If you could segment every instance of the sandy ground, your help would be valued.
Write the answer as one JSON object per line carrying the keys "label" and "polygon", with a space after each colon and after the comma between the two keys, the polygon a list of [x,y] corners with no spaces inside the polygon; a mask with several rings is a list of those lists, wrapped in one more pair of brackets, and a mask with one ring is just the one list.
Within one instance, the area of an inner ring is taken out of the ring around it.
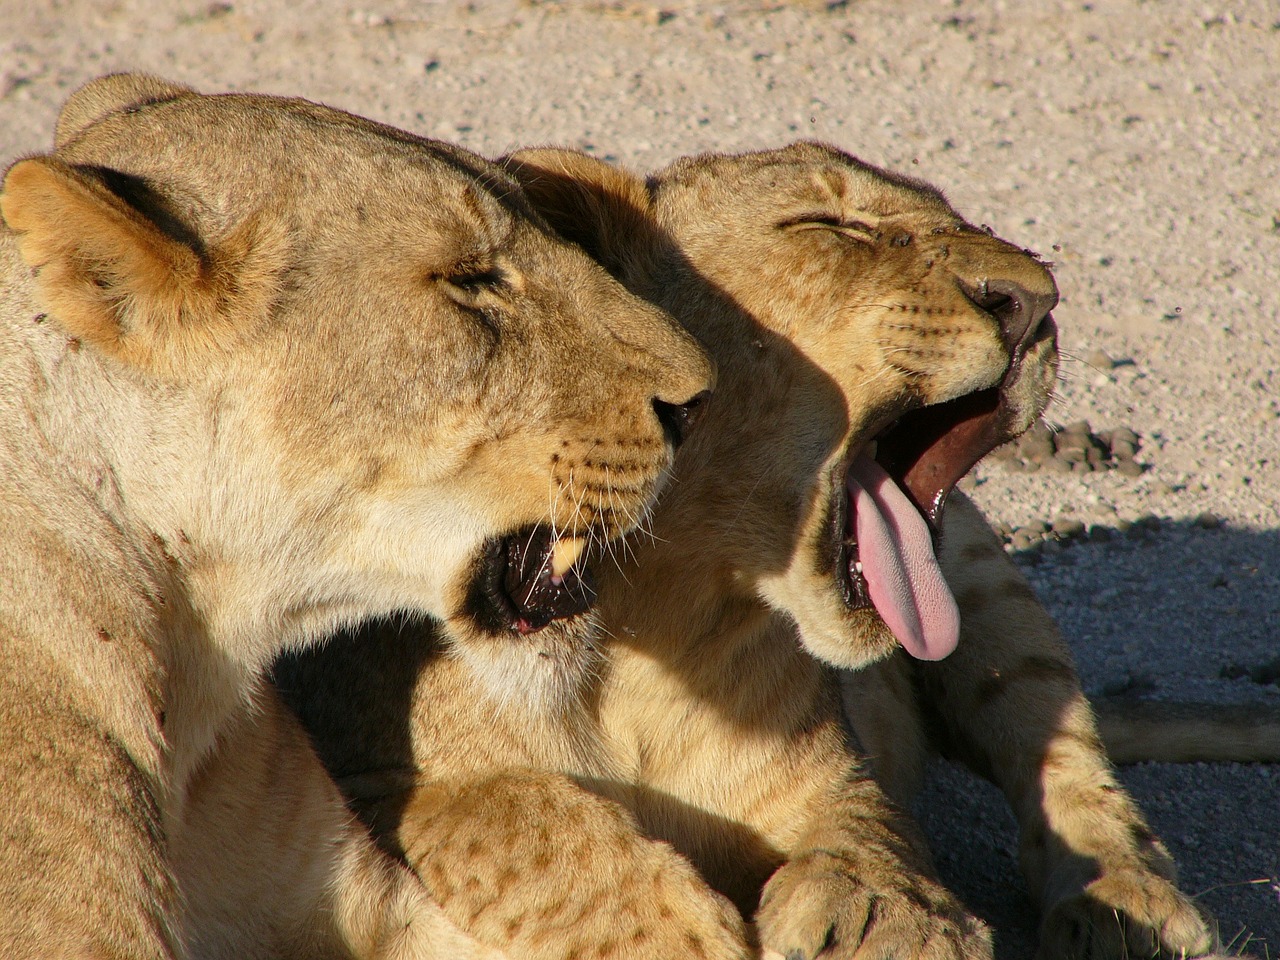
{"label": "sandy ground", "polygon": [[[938,183],[967,216],[1054,259],[1063,297],[1057,312],[1068,362],[1053,420],[1136,430],[1146,473],[1024,473],[996,464],[980,468],[972,493],[993,517],[1015,527],[1066,517],[1113,532],[1146,515],[1160,518],[1156,528],[1020,553],[1019,558],[1074,645],[1090,692],[1126,688],[1154,697],[1280,703],[1271,663],[1280,655],[1280,141],[1280,10],[1272,0],[1036,2],[953,0],[852,0],[848,2],[478,2],[471,5],[393,0],[231,0],[0,0],[0,154],[8,158],[47,147],[58,102],[86,78],[115,69],[146,69],[207,89],[257,90],[306,96],[490,154],[533,143],[567,143],[642,169],[697,150],[753,148],[813,136]],[[1123,774],[1179,860],[1185,883],[1221,918],[1223,938],[1260,956],[1280,955],[1280,768],[1264,766],[1142,765]],[[1008,815],[989,790],[958,771],[942,770],[921,805],[945,873],[973,907],[995,923],[1001,960],[1029,957],[1035,924],[1016,870]],[[1196,524],[1206,510],[1224,524]]]}

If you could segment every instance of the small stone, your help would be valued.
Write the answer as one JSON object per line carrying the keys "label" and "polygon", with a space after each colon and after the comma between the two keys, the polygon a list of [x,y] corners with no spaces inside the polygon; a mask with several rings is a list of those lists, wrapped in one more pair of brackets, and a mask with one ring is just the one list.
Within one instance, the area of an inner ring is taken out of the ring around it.
{"label": "small stone", "polygon": [[1024,458],[1038,462],[1043,462],[1050,458],[1054,455],[1055,449],[1052,440],[1045,438],[1032,438],[1020,445],[1020,452]]}
{"label": "small stone", "polygon": [[1071,463],[1062,459],[1055,457],[1044,465],[1050,472],[1066,474],[1071,472],[1072,468]]}
{"label": "small stone", "polygon": [[1135,525],[1140,526],[1145,529],[1151,531],[1156,531],[1160,529],[1162,522],[1160,518],[1153,514],[1144,514],[1135,521]]}
{"label": "small stone", "polygon": [[1102,543],[1109,542],[1113,537],[1113,533],[1112,529],[1106,526],[1094,524],[1088,528],[1088,539],[1092,542],[1097,542]]}
{"label": "small stone", "polygon": [[1082,446],[1063,446],[1058,451],[1057,456],[1062,460],[1069,463],[1078,463],[1086,460],[1087,456],[1086,449]]}
{"label": "small stone", "polygon": [[1126,442],[1136,447],[1139,442],[1139,438],[1137,434],[1129,428],[1125,427],[1120,427],[1112,430],[1112,441]]}
{"label": "small stone", "polygon": [[1123,475],[1130,477],[1136,477],[1141,476],[1144,472],[1144,467],[1135,461],[1131,460],[1122,460],[1117,463],[1116,469]]}
{"label": "small stone", "polygon": [[1090,444],[1089,434],[1075,433],[1064,431],[1054,436],[1055,449],[1060,453],[1066,450],[1085,450]]}
{"label": "small stone", "polygon": [[1118,460],[1132,460],[1136,454],[1137,448],[1132,444],[1124,440],[1113,440],[1110,446],[1110,452],[1112,457]]}
{"label": "small stone", "polygon": [[1100,371],[1107,371],[1113,369],[1116,365],[1115,361],[1105,350],[1099,349],[1093,349],[1086,357],[1086,363],[1092,367]]}
{"label": "small stone", "polygon": [[1015,550],[1022,551],[1029,550],[1033,545],[1037,545],[1041,542],[1039,537],[1029,532],[1024,528],[1019,528],[1013,532],[1010,541],[1011,545]]}
{"label": "small stone", "polygon": [[1051,556],[1055,556],[1061,553],[1063,549],[1062,545],[1056,541],[1052,540],[1041,541],[1040,548],[1045,555]]}
{"label": "small stone", "polygon": [[1080,537],[1084,535],[1086,528],[1084,523],[1077,519],[1064,517],[1055,520],[1052,526],[1052,531],[1062,539],[1071,539]]}
{"label": "small stone", "polygon": [[1088,420],[1080,420],[1071,423],[1063,427],[1062,433],[1073,435],[1088,437],[1092,432]]}
{"label": "small stone", "polygon": [[1076,473],[1088,473],[1093,472],[1095,468],[1094,465],[1086,460],[1082,460],[1071,463],[1071,472]]}
{"label": "small stone", "polygon": [[1196,527],[1208,530],[1220,528],[1223,524],[1223,519],[1210,511],[1203,511],[1196,516],[1193,522]]}

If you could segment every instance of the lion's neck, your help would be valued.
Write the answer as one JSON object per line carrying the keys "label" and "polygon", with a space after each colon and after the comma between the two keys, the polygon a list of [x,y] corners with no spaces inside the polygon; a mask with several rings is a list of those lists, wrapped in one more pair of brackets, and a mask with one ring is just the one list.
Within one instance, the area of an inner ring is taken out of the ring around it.
{"label": "lion's neck", "polygon": [[125,744],[167,808],[211,747],[227,718],[242,708],[247,687],[282,641],[287,624],[262,625],[246,590],[222,592],[229,584],[255,582],[253,570],[233,572],[225,565],[212,577],[193,571],[218,565],[200,564],[186,529],[195,530],[209,510],[181,479],[196,474],[205,451],[193,440],[188,422],[202,413],[180,395],[140,387],[125,373],[61,332],[56,321],[14,296],[0,334],[0,527],[5,533],[4,594],[0,599],[0,630],[10,621],[21,634],[38,638],[48,655],[79,664],[91,710],[104,732]]}

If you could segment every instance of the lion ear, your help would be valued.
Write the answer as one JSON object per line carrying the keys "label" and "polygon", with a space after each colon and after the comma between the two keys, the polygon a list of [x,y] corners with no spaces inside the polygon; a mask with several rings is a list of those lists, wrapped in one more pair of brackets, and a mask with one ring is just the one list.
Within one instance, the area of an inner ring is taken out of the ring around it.
{"label": "lion ear", "polygon": [[183,355],[199,340],[201,350],[228,346],[249,313],[265,310],[271,300],[272,257],[262,258],[263,232],[253,221],[247,222],[216,249],[211,249],[165,205],[164,199],[139,178],[102,168],[72,166],[51,156],[17,162],[7,173],[0,199],[0,213],[14,232],[23,261],[33,269],[42,305],[69,335],[123,361],[158,372],[182,363]]}
{"label": "lion ear", "polygon": [[532,205],[561,236],[579,245],[596,260],[616,275],[622,275],[631,261],[649,240],[656,240],[649,193],[645,181],[634,174],[576,150],[561,148],[539,148],[517,151],[500,161],[521,184]]}
{"label": "lion ear", "polygon": [[69,97],[60,113],[55,130],[55,148],[60,149],[94,124],[110,114],[193,94],[194,90],[148,74],[118,73],[96,78],[82,86]]}

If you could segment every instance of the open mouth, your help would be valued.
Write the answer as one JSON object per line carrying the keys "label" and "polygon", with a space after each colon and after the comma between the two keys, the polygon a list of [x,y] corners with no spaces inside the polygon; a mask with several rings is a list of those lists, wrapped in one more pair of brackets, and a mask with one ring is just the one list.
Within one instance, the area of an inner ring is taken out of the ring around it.
{"label": "open mouth", "polygon": [[[835,575],[846,605],[852,610],[872,605],[906,651],[918,659],[937,660],[951,653],[959,639],[959,613],[934,554],[934,541],[940,529],[945,502],[956,482],[992,449],[1014,437],[1004,390],[995,387],[907,413],[852,449],[833,492],[831,520],[836,548]],[[1005,380],[1016,374],[1011,368]]]}
{"label": "open mouth", "polygon": [[536,632],[555,620],[571,618],[587,611],[594,602],[596,593],[585,565],[587,540],[571,536],[556,538],[548,526],[536,525],[486,542],[482,555],[480,569],[473,582],[470,593],[470,606],[479,623],[495,632],[510,631],[525,635]]}

